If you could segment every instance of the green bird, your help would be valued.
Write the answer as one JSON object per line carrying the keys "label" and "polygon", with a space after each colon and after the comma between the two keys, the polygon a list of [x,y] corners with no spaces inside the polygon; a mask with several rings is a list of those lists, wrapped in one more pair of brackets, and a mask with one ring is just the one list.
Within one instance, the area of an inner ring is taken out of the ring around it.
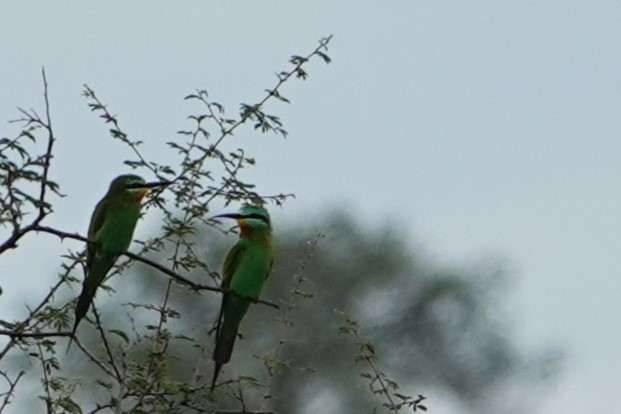
{"label": "green bird", "polygon": [[238,214],[222,214],[213,218],[231,218],[237,220],[240,230],[239,242],[229,251],[224,263],[222,287],[229,289],[236,294],[226,292],[223,296],[216,329],[216,341],[213,357],[215,368],[211,386],[212,392],[215,386],[217,378],[223,364],[229,362],[240,324],[246,313],[251,302],[248,298],[258,299],[264,283],[272,268],[273,258],[271,226],[269,214],[263,207],[248,205],[242,207]]}
{"label": "green bird", "polygon": [[111,183],[107,193],[98,203],[92,216],[88,231],[88,239],[93,242],[87,245],[85,273],[82,290],[77,302],[75,313],[75,320],[67,351],[70,347],[78,325],[87,312],[98,288],[120,255],[127,250],[131,242],[134,230],[140,215],[141,201],[150,188],[167,184],[163,182],[147,183],[139,176],[131,174],[117,176]]}

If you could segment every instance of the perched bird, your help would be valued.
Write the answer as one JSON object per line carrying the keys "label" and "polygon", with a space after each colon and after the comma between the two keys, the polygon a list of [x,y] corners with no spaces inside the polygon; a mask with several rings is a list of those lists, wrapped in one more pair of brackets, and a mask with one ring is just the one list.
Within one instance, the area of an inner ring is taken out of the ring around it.
{"label": "perched bird", "polygon": [[140,215],[140,203],[150,188],[168,184],[164,182],[146,183],[141,177],[131,174],[117,176],[111,183],[107,193],[97,205],[91,219],[88,231],[88,239],[95,243],[89,243],[87,247],[85,274],[82,290],[75,309],[75,320],[67,351],[70,347],[79,323],[86,314],[98,288],[117,259],[130,245],[135,227]]}
{"label": "perched bird", "polygon": [[219,215],[213,218],[231,218],[237,220],[240,230],[239,242],[229,251],[224,263],[222,287],[227,288],[236,293],[224,293],[216,328],[216,343],[213,355],[215,366],[211,387],[212,392],[219,373],[223,364],[229,363],[239,326],[247,311],[251,302],[248,298],[258,299],[263,285],[270,272],[273,262],[272,239],[270,218],[268,213],[263,207],[248,205],[241,208],[240,213]]}

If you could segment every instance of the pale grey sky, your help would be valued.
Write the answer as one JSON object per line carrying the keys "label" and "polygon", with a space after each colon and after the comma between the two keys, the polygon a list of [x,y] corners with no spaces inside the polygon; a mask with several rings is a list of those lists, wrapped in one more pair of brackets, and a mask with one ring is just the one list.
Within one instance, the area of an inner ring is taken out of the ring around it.
{"label": "pale grey sky", "polygon": [[[345,1],[179,2],[153,1],[86,3],[20,1],[0,4],[0,134],[11,136],[16,129],[5,122],[16,117],[16,106],[41,107],[41,65],[46,68],[58,141],[52,174],[69,196],[57,203],[57,212],[48,222],[70,231],[85,231],[91,211],[112,177],[120,172],[126,149],[108,139],[105,126],[89,112],[80,93],[83,82],[91,85],[119,117],[125,131],[146,142],[144,152],[155,159],[166,156],[164,143],[188,123],[183,119],[194,107],[181,98],[201,87],[231,110],[260,98],[291,54],[309,52],[320,37],[334,33],[330,54],[335,62],[327,67],[317,62],[310,67],[310,80],[285,88],[292,105],[274,106],[291,134],[287,140],[269,136],[258,139],[249,130],[234,138],[259,159],[252,179],[266,192],[294,192],[297,196],[274,220],[289,220],[336,201],[375,223],[389,216],[404,223],[432,254],[457,264],[491,254],[507,258],[520,275],[508,305],[516,321],[516,335],[525,347],[559,343],[567,352],[566,368],[556,387],[539,408],[539,413],[615,412],[620,366],[618,325],[621,261],[618,231],[621,226],[621,123],[618,115],[621,108],[621,3],[610,1],[406,1],[376,2]],[[42,282],[19,280],[6,273],[25,260],[20,251],[0,258],[3,315],[27,294],[37,297],[33,284],[51,284],[49,272],[66,247],[51,239],[45,242],[27,240],[22,245],[40,250],[40,264],[27,263],[41,274]]]}

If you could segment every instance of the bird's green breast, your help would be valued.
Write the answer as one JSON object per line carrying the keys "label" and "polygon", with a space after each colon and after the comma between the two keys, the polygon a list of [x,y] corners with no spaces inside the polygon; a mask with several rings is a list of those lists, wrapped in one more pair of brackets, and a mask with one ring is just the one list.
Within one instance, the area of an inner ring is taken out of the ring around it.
{"label": "bird's green breast", "polygon": [[253,241],[244,240],[239,243],[246,243],[243,254],[239,256],[231,282],[230,287],[234,291],[246,296],[255,298],[259,297],[263,285],[270,271],[272,259],[272,250],[270,241],[261,242],[255,240]]}
{"label": "bird's green breast", "polygon": [[109,207],[105,213],[106,217],[101,228],[97,231],[96,238],[100,243],[100,247],[103,252],[117,254],[126,251],[132,239],[135,227],[140,215],[140,205],[137,203],[119,203]]}

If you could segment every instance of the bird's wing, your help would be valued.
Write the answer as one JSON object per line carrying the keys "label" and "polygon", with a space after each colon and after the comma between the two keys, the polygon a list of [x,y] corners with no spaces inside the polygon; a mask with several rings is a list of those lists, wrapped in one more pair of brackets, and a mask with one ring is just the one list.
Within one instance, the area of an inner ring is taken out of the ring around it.
{"label": "bird's wing", "polygon": [[[239,264],[240,257],[241,257],[245,248],[241,243],[237,243],[229,252],[226,257],[223,267],[223,271],[222,278],[221,287],[227,289],[230,287],[231,281]],[[221,309],[221,313],[224,306],[224,302],[227,295],[224,293]]]}
{"label": "bird's wing", "polygon": [[238,243],[230,250],[225,260],[223,268],[223,273],[222,288],[229,288],[232,279],[239,264],[240,259],[243,254],[245,247],[240,243]]}
{"label": "bird's wing", "polygon": [[[224,263],[221,287],[228,289],[231,281],[239,262],[239,260],[245,248],[238,242],[228,253]],[[222,322],[224,309],[226,304],[227,294],[223,294],[218,317],[216,324],[216,338],[219,338]]]}
{"label": "bird's wing", "polygon": [[[97,234],[103,226],[106,219],[107,205],[108,204],[106,198],[103,198],[97,205],[93,213],[89,227],[87,236],[89,240],[98,241]],[[95,254],[96,246],[89,243],[87,246],[87,268],[90,267],[90,264]]]}
{"label": "bird's wing", "polygon": [[274,259],[272,258],[270,262],[269,268],[266,274],[265,275],[264,280],[268,280],[267,279],[271,273],[273,266]]}

